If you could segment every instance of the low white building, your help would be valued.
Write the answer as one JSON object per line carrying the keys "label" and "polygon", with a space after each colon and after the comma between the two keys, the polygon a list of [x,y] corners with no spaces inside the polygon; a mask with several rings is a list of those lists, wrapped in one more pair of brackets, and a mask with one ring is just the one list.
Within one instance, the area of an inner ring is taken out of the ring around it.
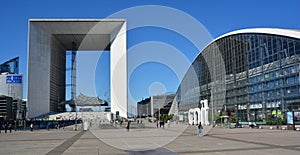
{"label": "low white building", "polygon": [[0,95],[8,96],[13,98],[14,99],[22,99],[23,97],[23,75],[21,74],[14,74],[2,73],[0,76]]}

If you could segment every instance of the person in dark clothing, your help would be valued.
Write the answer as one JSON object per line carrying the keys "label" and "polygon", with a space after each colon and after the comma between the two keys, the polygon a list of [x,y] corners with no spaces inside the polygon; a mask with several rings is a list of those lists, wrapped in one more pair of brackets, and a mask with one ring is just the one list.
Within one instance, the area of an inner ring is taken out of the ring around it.
{"label": "person in dark clothing", "polygon": [[34,127],[33,122],[32,124],[31,122],[30,127],[31,132],[32,132]]}
{"label": "person in dark clothing", "polygon": [[13,125],[15,131],[17,131],[18,125],[17,121],[15,119],[14,123],[14,127]]}
{"label": "person in dark clothing", "polygon": [[8,126],[6,122],[4,126],[5,132],[6,134],[7,132],[7,128]]}
{"label": "person in dark clothing", "polygon": [[50,128],[49,122],[47,122],[46,128],[49,132],[49,126]]}
{"label": "person in dark clothing", "polygon": [[160,121],[160,129],[163,125],[163,121]]}
{"label": "person in dark clothing", "polygon": [[127,122],[126,127],[127,131],[129,131],[130,127],[130,123],[132,122],[128,121],[128,124]]}
{"label": "person in dark clothing", "polygon": [[164,121],[160,122],[162,123],[163,130],[164,128],[164,126],[165,122]]}
{"label": "person in dark clothing", "polygon": [[8,128],[11,134],[12,128],[12,124],[10,122],[8,125]]}

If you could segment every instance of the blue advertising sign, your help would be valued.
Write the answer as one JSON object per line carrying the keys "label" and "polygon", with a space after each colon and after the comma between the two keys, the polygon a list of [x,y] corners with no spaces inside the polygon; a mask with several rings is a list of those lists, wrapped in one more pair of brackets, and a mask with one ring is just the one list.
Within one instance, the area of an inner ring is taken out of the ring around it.
{"label": "blue advertising sign", "polygon": [[6,84],[21,84],[22,82],[22,76],[6,76]]}
{"label": "blue advertising sign", "polygon": [[293,116],[292,112],[288,112],[285,114],[287,114],[286,118],[287,116],[287,124],[293,124]]}
{"label": "blue advertising sign", "polygon": [[294,112],[294,118],[293,118],[296,125],[299,125],[300,123],[300,112]]}

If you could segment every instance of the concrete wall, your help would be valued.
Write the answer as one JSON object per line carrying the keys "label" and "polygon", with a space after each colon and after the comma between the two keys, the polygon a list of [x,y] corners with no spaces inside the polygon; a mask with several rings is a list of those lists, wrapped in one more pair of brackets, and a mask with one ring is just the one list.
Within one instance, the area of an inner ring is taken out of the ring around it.
{"label": "concrete wall", "polygon": [[119,30],[118,29],[111,36],[111,41],[112,41],[110,54],[111,60],[110,58],[111,68],[111,75],[110,79],[111,87],[111,112],[115,114],[117,110],[118,111],[119,111],[120,116],[128,118],[127,117],[128,108],[127,103],[127,62],[126,47],[127,49],[126,40],[126,22],[124,22],[122,26],[121,26]]}
{"label": "concrete wall", "polygon": [[66,100],[65,99],[65,95],[66,71],[66,50],[57,40],[54,36],[52,36],[51,41],[51,45],[50,72],[50,111],[60,111],[59,106],[58,104],[62,101]]}
{"label": "concrete wall", "polygon": [[45,31],[40,27],[35,25],[34,23],[30,23],[29,31],[28,64],[28,89],[27,93],[28,105],[28,118],[50,112],[50,102],[49,104],[50,98],[50,73],[51,43],[50,45],[51,39],[51,34]]}
{"label": "concrete wall", "polygon": [[[28,117],[30,118],[51,112],[56,112],[60,111],[59,106],[60,101],[65,100],[65,88],[66,50],[70,50],[73,41],[80,45],[83,39],[88,43],[81,46],[79,50],[105,50],[108,43],[107,40],[110,40],[111,46],[111,109],[113,113],[119,112],[121,117],[127,117],[127,76],[126,41],[126,22],[122,19],[118,20],[110,19],[94,19],[96,20],[88,19],[69,19],[54,20],[46,19],[36,19],[32,20],[29,20],[28,65],[28,89],[27,93],[28,105]],[[98,22],[101,25],[93,29],[92,29]],[[88,33],[93,34],[91,35],[84,36]],[[105,39],[106,36],[110,39]]]}

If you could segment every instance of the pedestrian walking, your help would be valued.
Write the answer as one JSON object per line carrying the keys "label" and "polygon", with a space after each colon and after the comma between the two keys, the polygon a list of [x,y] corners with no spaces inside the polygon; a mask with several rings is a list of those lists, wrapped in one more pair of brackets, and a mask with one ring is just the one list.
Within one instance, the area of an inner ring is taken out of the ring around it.
{"label": "pedestrian walking", "polygon": [[14,130],[17,131],[18,127],[18,123],[15,119],[14,121]]}
{"label": "pedestrian walking", "polygon": [[5,132],[6,134],[7,132],[8,124],[6,122],[4,126]]}
{"label": "pedestrian walking", "polygon": [[12,125],[13,124],[9,123],[8,128],[11,134],[12,129]]}
{"label": "pedestrian walking", "polygon": [[203,127],[201,123],[201,121],[198,126],[198,134],[196,135],[200,136],[199,135],[203,136]]}
{"label": "pedestrian walking", "polygon": [[32,133],[33,131],[34,126],[32,122],[30,125],[30,129]]}
{"label": "pedestrian walking", "polygon": [[58,121],[56,124],[57,130],[61,129],[60,128],[60,123]]}
{"label": "pedestrian walking", "polygon": [[49,122],[47,122],[46,128],[49,132],[49,126],[50,128]]}
{"label": "pedestrian walking", "polygon": [[126,123],[126,128],[129,133],[130,126],[130,123],[132,122],[128,121],[127,125]]}

